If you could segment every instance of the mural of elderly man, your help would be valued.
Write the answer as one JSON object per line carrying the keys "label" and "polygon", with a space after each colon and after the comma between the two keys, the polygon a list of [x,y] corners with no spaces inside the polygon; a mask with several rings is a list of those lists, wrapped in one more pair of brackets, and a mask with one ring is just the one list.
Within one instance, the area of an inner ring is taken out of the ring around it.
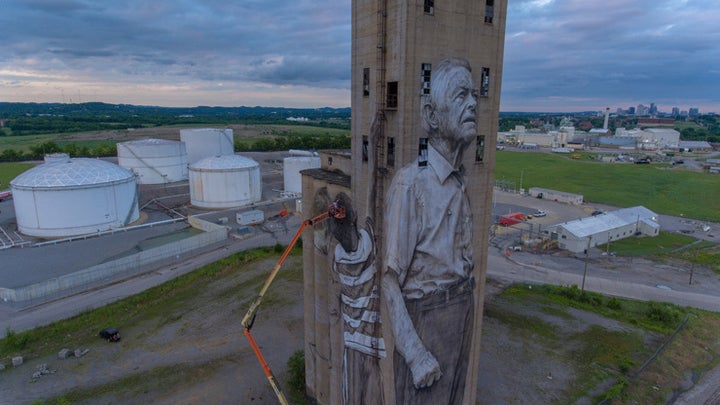
{"label": "mural of elderly man", "polygon": [[433,71],[431,92],[422,103],[423,128],[428,138],[427,162],[416,161],[400,169],[393,178],[385,200],[385,255],[382,283],[382,298],[387,305],[389,321],[395,344],[394,365],[396,404],[462,404],[473,330],[474,310],[474,289],[472,247],[472,219],[469,199],[464,186],[462,161],[463,153],[477,136],[476,117],[477,96],[469,65],[466,60],[453,58],[442,61]]}

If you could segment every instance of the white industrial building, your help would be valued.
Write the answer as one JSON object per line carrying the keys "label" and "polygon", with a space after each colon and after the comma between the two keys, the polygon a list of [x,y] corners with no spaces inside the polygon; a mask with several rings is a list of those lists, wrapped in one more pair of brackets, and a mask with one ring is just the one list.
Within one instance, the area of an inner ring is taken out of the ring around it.
{"label": "white industrial building", "polygon": [[668,149],[678,149],[680,142],[680,133],[674,129],[668,128],[654,128],[638,129],[636,128],[628,130],[624,128],[618,128],[615,132],[615,137],[631,137],[635,138],[639,148],[645,150]]}
{"label": "white industrial building", "polygon": [[262,200],[262,186],[259,165],[256,161],[249,158],[237,155],[224,155],[205,158],[189,166],[190,193],[190,199],[193,206],[202,208],[217,209],[244,206]]}
{"label": "white industrial building", "polygon": [[532,187],[528,189],[528,194],[533,197],[571,204],[578,205],[582,204],[584,200],[583,195],[549,189],[537,187]]}
{"label": "white industrial building", "polygon": [[309,169],[320,168],[321,164],[319,156],[297,156],[284,158],[283,165],[284,191],[291,193],[302,194],[302,177],[300,173],[302,170]]}
{"label": "white industrial building", "polygon": [[234,141],[232,129],[210,128],[194,128],[192,129],[181,129],[180,133],[181,137],[181,141],[185,143],[187,153],[188,163],[193,164],[202,159],[215,156],[234,155]]}
{"label": "white industrial building", "polygon": [[568,144],[572,141],[575,136],[575,128],[571,126],[563,126],[558,130],[554,130],[546,132],[542,132],[535,130],[528,131],[523,125],[516,125],[514,130],[506,132],[498,132],[498,143],[516,144],[520,146],[532,145],[530,148],[540,147],[559,148],[568,147]]}
{"label": "white industrial building", "polygon": [[668,128],[647,128],[643,130],[643,135],[642,144],[650,146],[646,149],[677,149],[679,146],[680,133],[674,129]]}
{"label": "white industrial building", "polygon": [[188,180],[188,161],[185,143],[177,141],[160,139],[143,139],[129,142],[117,143],[118,164],[134,173],[139,184],[161,184]]}
{"label": "white industrial building", "polygon": [[553,225],[545,229],[544,233],[552,239],[557,241],[558,247],[576,253],[585,252],[588,247],[592,247],[632,236],[638,234],[649,236],[658,236],[660,229],[657,214],[642,206],[637,206],[613,211],[598,215]]}
{"label": "white industrial building", "polygon": [[102,160],[86,158],[66,158],[37,166],[23,173],[11,181],[10,185],[13,193],[13,202],[19,231],[25,235],[50,238],[71,236],[97,232],[122,227],[139,219],[137,187],[133,173],[114,164]]}

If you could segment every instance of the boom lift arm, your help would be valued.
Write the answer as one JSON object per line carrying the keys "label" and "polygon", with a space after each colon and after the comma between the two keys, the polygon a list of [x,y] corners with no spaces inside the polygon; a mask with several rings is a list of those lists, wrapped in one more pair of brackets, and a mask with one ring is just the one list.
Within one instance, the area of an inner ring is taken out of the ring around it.
{"label": "boom lift arm", "polygon": [[279,260],[272,270],[265,282],[258,295],[252,303],[241,322],[244,328],[244,332],[253,350],[261,365],[266,376],[279,400],[282,405],[287,405],[288,403],[278,384],[271,370],[254,339],[250,331],[254,323],[257,311],[267,291],[277,275],[280,269],[304,231],[306,227],[320,223],[332,217],[336,219],[342,219],[346,217],[345,208],[335,201],[328,207],[327,211],[309,219],[304,220],[293,238],[286,248]]}

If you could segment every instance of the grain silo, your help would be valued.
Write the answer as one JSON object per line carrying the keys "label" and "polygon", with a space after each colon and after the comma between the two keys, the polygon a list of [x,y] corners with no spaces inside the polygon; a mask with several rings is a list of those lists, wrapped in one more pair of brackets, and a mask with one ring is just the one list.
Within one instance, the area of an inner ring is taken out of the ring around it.
{"label": "grain silo", "polygon": [[320,158],[313,156],[301,156],[297,157],[290,157],[284,158],[283,165],[284,191],[301,194],[302,192],[302,179],[300,171],[307,169],[320,168]]}
{"label": "grain silo", "polygon": [[185,143],[171,140],[155,139],[145,139],[128,142],[117,143],[118,164],[134,173],[137,177],[138,184],[161,184],[180,181],[188,179],[188,160]]}
{"label": "grain silo", "polygon": [[37,166],[23,173],[10,182],[13,195],[13,202],[19,231],[27,235],[41,237],[63,237],[97,232],[125,226],[139,218],[136,181],[133,173],[114,164],[102,160],[86,158],[76,158]]}
{"label": "grain silo", "polygon": [[250,204],[261,200],[262,189],[260,172],[258,163],[252,159],[237,155],[225,155],[206,158],[190,165],[189,170],[191,204],[198,207],[215,209],[222,208],[236,207]]}
{"label": "grain silo", "polygon": [[195,128],[193,129],[181,129],[181,141],[185,142],[189,164],[193,164],[204,158],[216,156],[230,155],[234,154],[234,141],[232,129],[210,128]]}

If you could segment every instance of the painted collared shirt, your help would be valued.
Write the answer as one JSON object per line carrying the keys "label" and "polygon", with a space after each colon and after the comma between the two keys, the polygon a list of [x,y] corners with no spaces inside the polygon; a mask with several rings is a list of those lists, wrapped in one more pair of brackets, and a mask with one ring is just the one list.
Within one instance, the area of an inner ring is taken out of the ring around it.
{"label": "painted collared shirt", "polygon": [[402,168],[394,177],[386,197],[385,218],[386,266],[396,272],[405,299],[416,299],[446,288],[471,276],[473,267],[472,254],[472,216],[468,197],[466,193],[461,169],[456,169],[429,144],[427,166],[420,166],[417,161]]}

